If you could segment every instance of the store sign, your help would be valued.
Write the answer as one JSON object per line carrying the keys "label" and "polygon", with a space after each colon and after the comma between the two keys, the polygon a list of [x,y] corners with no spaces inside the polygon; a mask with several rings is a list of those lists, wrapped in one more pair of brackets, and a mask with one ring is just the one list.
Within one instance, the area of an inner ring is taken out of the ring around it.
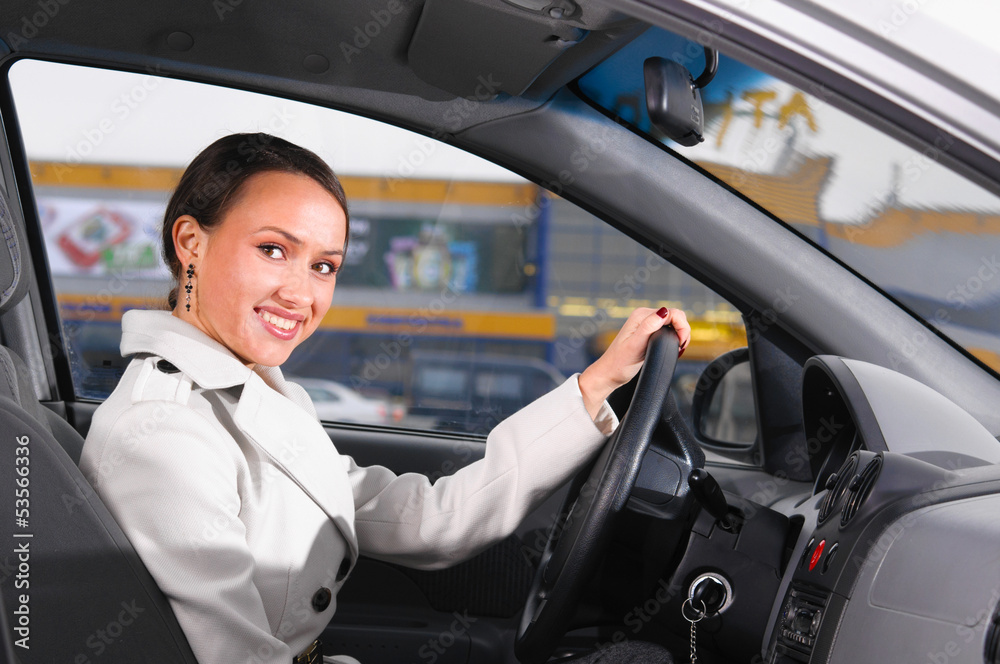
{"label": "store sign", "polygon": [[102,276],[114,273],[143,278],[168,278],[168,273],[160,257],[159,240],[164,204],[158,201],[122,200],[40,195],[38,201],[50,267],[54,276]]}

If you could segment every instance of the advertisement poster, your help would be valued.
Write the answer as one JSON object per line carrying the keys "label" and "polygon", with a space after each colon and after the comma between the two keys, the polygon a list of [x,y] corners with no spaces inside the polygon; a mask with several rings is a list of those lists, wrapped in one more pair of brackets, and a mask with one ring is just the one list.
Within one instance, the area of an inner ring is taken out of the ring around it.
{"label": "advertisement poster", "polygon": [[352,220],[351,237],[346,268],[338,276],[338,284],[386,288],[399,292],[436,292],[446,288],[459,293],[522,293],[527,286],[523,271],[514,269],[525,261],[526,238],[505,219],[493,224],[464,225],[452,222],[391,218]]}
{"label": "advertisement poster", "polygon": [[159,201],[129,200],[40,195],[38,201],[50,267],[54,276],[101,276],[116,273],[138,278],[165,279],[169,276],[159,252],[159,235],[165,203]]}

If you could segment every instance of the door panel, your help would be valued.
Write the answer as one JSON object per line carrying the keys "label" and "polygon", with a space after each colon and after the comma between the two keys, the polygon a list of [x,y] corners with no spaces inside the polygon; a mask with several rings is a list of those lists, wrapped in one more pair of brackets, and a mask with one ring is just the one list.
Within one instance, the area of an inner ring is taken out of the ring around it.
{"label": "door panel", "polygon": [[[430,571],[416,570],[363,557],[338,596],[337,615],[322,635],[327,654],[350,654],[369,664],[398,664],[407,660],[444,664],[504,662],[513,645],[513,631],[533,578],[539,542],[544,543],[544,535],[563,502],[567,487],[562,487],[521,524],[516,533],[469,560],[447,569]],[[326,426],[340,453],[351,455],[361,465],[384,465],[397,473],[418,472],[426,475],[433,481],[483,457],[487,443],[458,436],[394,432],[342,426]]]}

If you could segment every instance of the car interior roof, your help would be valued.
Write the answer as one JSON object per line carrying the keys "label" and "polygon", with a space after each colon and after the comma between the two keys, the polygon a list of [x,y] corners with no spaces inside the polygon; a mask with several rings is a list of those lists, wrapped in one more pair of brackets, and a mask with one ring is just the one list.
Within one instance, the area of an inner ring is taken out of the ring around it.
{"label": "car interior roof", "polygon": [[[641,32],[645,25],[589,1],[571,19],[555,20],[487,0],[453,0],[342,2],[303,0],[290,4],[252,6],[229,0],[207,3],[196,0],[148,4],[114,0],[102,3],[102,12],[74,3],[60,4],[58,13],[29,39],[19,39],[24,19],[39,10],[35,2],[15,0],[0,7],[0,34],[22,55],[123,68],[287,95],[296,99],[363,112],[374,117],[390,117],[411,127],[436,128],[444,112],[463,96],[490,104],[463,104],[445,129],[450,133],[481,122],[531,109]],[[480,18],[510,16],[510,20],[492,20],[480,30],[471,32],[458,8],[471,6]],[[454,58],[455,45],[488,38],[493,48],[469,49],[469,58]],[[423,11],[435,10],[434,30],[416,31]],[[498,87],[497,95],[485,94],[480,82],[486,80]],[[584,31],[590,34],[575,48],[565,46]],[[508,87],[515,81],[524,81],[528,71],[527,86]]]}

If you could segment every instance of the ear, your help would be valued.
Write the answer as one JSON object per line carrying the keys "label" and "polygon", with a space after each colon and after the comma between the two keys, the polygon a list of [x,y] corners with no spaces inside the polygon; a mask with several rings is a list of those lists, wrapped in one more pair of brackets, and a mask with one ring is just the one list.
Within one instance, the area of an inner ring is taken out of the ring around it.
{"label": "ear", "polygon": [[189,215],[182,215],[175,220],[172,230],[172,237],[176,254],[182,266],[186,266],[190,263],[195,263],[199,257],[203,255],[207,244],[207,235],[193,216]]}

